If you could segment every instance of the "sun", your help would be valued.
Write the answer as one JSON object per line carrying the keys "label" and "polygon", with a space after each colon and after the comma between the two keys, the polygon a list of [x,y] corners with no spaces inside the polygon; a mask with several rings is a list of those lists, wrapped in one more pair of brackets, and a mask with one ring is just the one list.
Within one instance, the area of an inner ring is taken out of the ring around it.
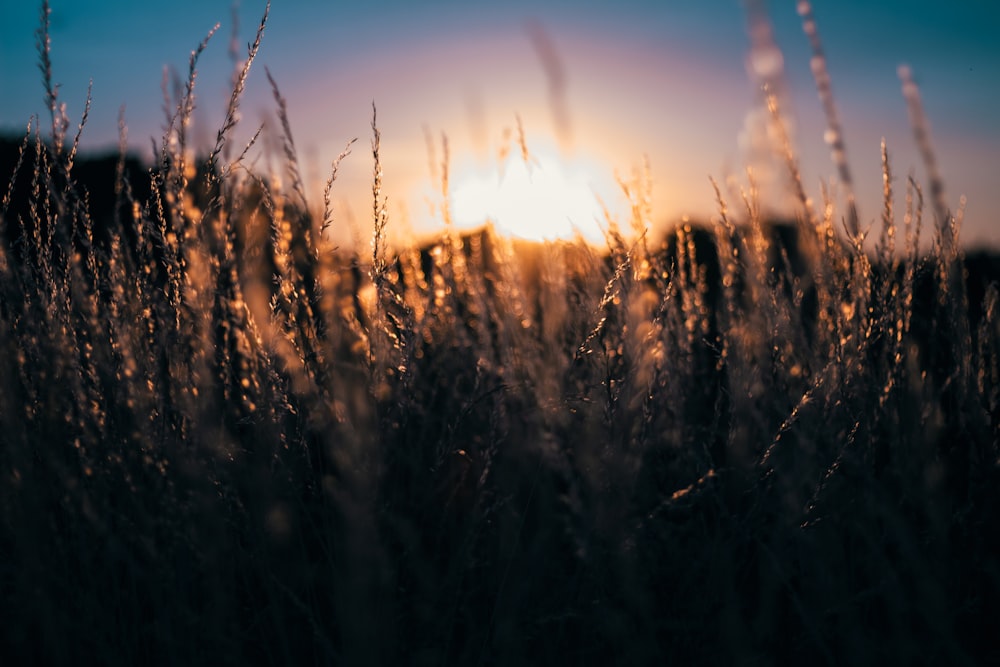
{"label": "sun", "polygon": [[518,155],[510,155],[505,162],[487,171],[470,170],[457,178],[452,193],[451,208],[454,219],[459,225],[477,225],[490,221],[499,232],[523,239],[540,242],[581,237],[596,244],[604,239],[602,228],[604,213],[596,191],[601,176],[582,159],[572,160],[562,158],[553,150],[532,155],[525,159]]}

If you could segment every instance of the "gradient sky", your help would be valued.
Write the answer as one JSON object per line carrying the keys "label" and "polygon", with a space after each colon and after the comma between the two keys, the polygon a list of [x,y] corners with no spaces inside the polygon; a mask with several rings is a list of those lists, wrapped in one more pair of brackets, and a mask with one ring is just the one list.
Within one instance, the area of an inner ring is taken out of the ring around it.
{"label": "gradient sky", "polygon": [[[391,219],[425,228],[430,182],[425,130],[448,135],[454,183],[490,167],[505,128],[522,118],[529,149],[555,154],[590,173],[593,187],[616,210],[614,171],[627,174],[648,155],[653,178],[655,218],[667,222],[685,214],[704,219],[716,212],[709,176],[722,180],[750,162],[748,123],[758,95],[745,66],[749,45],[746,14],[740,0],[669,0],[453,2],[446,1],[357,3],[274,0],[260,55],[249,81],[238,138],[246,138],[275,109],[262,67],[267,64],[287,99],[293,132],[307,174],[321,184],[330,161],[351,138],[359,137],[353,154],[344,162],[335,192],[340,220],[368,226],[371,161],[369,145],[372,100],[377,103]],[[1000,246],[1000,37],[1000,5],[993,0],[888,0],[815,0],[814,11],[824,43],[858,193],[862,223],[876,221],[881,212],[879,138],[886,137],[899,192],[910,170],[923,182],[926,174],[916,152],[896,71],[908,62],[921,89],[950,205],[967,195],[965,243]],[[188,56],[215,23],[223,24],[200,61],[195,136],[206,144],[220,122],[232,69],[228,50],[233,26],[229,0],[176,0],[172,3],[52,0],[52,51],[55,81],[73,119],[82,112],[88,79],[93,79],[93,104],[83,143],[90,150],[116,146],[118,108],[125,104],[130,148],[146,157],[163,124],[161,82],[165,65],[185,74]],[[776,41],[783,53],[797,145],[809,194],[819,198],[819,183],[835,175],[823,139],[824,123],[809,69],[809,47],[793,0],[769,3]],[[30,2],[5,2],[0,9],[0,130],[19,133],[44,104],[34,41],[39,9]],[[564,70],[564,128],[557,127],[548,74],[527,26],[541,26]],[[264,2],[244,0],[238,12],[241,53],[260,19]]]}

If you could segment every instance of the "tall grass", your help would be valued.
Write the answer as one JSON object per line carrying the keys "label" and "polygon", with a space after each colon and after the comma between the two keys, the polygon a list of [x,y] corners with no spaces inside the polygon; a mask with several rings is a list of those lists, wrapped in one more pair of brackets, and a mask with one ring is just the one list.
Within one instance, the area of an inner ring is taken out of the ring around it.
{"label": "tall grass", "polygon": [[[267,12],[237,69],[227,114],[207,157],[196,158],[186,143],[201,45],[194,53],[141,197],[121,151],[111,219],[95,219],[73,172],[79,137],[63,148],[69,122],[51,82],[47,3],[43,3],[39,50],[52,127],[46,137],[32,119],[3,199],[0,265],[0,651],[8,664],[597,664],[926,664],[992,663],[1000,658],[994,627],[1000,583],[997,534],[1000,329],[995,285],[970,301],[955,223],[936,184],[932,254],[920,253],[924,190],[909,178],[903,215],[895,211],[889,149],[883,147],[885,205],[872,254],[851,205],[844,236],[832,199],[817,209],[803,193],[798,219],[785,225],[762,219],[752,177],[735,203],[718,194],[719,215],[711,227],[680,225],[661,241],[651,238],[644,175],[623,187],[633,200],[631,221],[609,220],[606,251],[578,242],[520,244],[486,229],[465,235],[449,228],[429,247],[388,245],[377,121],[373,116],[372,252],[332,248],[326,235],[337,168],[352,144],[332,164],[321,216],[311,214],[283,96],[269,74],[279,119],[280,173],[259,172],[244,150],[230,149],[239,103],[266,26]],[[444,203],[448,196],[447,157],[440,175]],[[904,77],[906,96],[917,110],[912,81]],[[791,151],[786,164],[804,194]]]}

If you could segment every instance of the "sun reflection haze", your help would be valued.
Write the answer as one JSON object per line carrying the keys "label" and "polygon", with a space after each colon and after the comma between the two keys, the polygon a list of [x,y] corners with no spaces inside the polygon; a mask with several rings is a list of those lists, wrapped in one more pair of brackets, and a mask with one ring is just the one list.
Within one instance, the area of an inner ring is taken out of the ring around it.
{"label": "sun reflection haze", "polygon": [[511,155],[502,162],[488,169],[468,169],[456,175],[451,204],[452,217],[459,226],[477,226],[489,220],[501,233],[532,241],[543,241],[574,238],[578,235],[595,244],[603,239],[604,216],[600,198],[607,189],[609,177],[583,159],[562,157],[558,151],[547,150],[527,156]]}

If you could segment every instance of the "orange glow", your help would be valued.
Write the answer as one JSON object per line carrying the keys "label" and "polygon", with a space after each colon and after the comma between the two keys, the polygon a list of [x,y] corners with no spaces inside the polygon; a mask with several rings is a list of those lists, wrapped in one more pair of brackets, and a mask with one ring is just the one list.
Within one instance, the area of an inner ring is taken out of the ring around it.
{"label": "orange glow", "polygon": [[603,240],[604,217],[597,193],[605,189],[607,177],[581,159],[564,159],[555,151],[545,151],[524,159],[520,156],[509,156],[505,162],[486,171],[471,169],[456,175],[452,196],[452,215],[459,225],[475,226],[490,220],[501,233],[532,241],[568,239],[581,235],[587,241],[598,243]]}

